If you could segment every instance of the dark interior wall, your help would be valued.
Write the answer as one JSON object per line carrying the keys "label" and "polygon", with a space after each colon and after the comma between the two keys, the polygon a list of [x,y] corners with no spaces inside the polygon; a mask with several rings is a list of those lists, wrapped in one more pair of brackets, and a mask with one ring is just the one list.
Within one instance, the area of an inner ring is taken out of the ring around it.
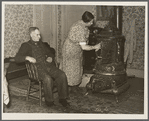
{"label": "dark interior wall", "polygon": [[[123,22],[129,20],[133,18],[134,20],[135,18],[135,23],[136,39],[136,50],[134,52],[133,56],[133,60],[132,64],[129,64],[128,62],[128,68],[134,69],[138,69],[143,70],[144,68],[144,53],[145,55],[144,51],[145,37],[145,7],[143,6],[124,6],[123,9],[122,20]],[[127,33],[127,30],[126,31]]]}
{"label": "dark interior wall", "polygon": [[4,17],[5,15],[4,23],[5,21],[4,32],[4,58],[8,57],[12,57],[15,56],[16,53],[20,47],[20,45],[24,42],[29,40],[28,28],[31,26],[33,26],[33,5],[11,5],[7,4],[6,6],[5,4],[5,9]]}

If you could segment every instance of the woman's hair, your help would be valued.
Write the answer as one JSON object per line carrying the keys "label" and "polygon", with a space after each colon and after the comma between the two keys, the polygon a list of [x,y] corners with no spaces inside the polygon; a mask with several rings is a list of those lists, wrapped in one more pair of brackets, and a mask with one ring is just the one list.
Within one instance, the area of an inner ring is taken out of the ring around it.
{"label": "woman's hair", "polygon": [[94,20],[94,18],[93,14],[87,11],[86,10],[82,16],[82,20],[85,22],[90,22],[93,18]]}
{"label": "woman's hair", "polygon": [[31,33],[32,32],[36,30],[40,30],[39,29],[38,27],[30,27],[29,30],[30,35]]}

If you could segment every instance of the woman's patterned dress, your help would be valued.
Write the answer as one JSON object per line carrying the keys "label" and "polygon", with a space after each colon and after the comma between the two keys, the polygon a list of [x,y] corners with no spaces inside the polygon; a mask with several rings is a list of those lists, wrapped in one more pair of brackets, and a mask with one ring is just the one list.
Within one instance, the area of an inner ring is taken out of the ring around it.
{"label": "woman's patterned dress", "polygon": [[82,53],[83,53],[81,46],[78,44],[81,42],[87,42],[87,38],[89,37],[89,31],[87,27],[86,28],[82,20],[80,20],[78,21],[72,25],[68,34],[68,36],[63,45],[62,54],[63,57],[62,62],[60,66],[60,70],[61,69],[66,73],[68,81],[68,85],[70,86],[74,86],[79,84],[81,83],[83,68],[82,63],[83,57]]}

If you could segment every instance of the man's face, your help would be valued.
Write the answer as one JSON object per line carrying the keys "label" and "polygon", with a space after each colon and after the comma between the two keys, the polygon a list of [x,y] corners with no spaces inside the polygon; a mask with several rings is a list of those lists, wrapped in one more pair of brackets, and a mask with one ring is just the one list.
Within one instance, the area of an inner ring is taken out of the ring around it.
{"label": "man's face", "polygon": [[40,40],[41,36],[40,35],[40,31],[37,29],[31,33],[31,36],[32,40],[38,42]]}

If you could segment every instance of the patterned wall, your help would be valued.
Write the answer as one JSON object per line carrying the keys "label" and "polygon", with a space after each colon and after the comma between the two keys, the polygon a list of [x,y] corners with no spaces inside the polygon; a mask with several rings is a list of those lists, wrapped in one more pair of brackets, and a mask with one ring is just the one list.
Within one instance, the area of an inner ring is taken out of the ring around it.
{"label": "patterned wall", "polygon": [[96,12],[97,14],[97,9],[96,5],[92,5],[92,11],[91,11],[94,16],[95,21],[97,19],[97,15]]}
{"label": "patterned wall", "polygon": [[[15,55],[19,48],[22,43],[29,40],[28,28],[33,25],[33,5],[6,5],[5,8],[5,20],[4,47],[4,58],[12,56],[11,57],[15,56]],[[136,50],[134,53],[133,62],[132,64],[128,64],[128,68],[140,69],[144,69],[144,45],[145,25],[145,7],[141,6],[133,6],[127,7],[129,6],[124,6],[123,9],[123,21],[125,21],[133,17],[136,21],[136,43],[137,45]],[[60,23],[61,19],[61,6],[58,6],[58,17],[59,15],[58,22],[58,44],[59,50],[58,48],[59,54],[60,57],[61,53],[61,49],[60,45],[61,38],[60,40],[61,32],[60,33],[61,27]],[[95,15],[96,11],[95,6],[93,6],[93,12]]]}
{"label": "patterned wall", "polygon": [[132,64],[128,64],[128,68],[135,69],[142,69],[140,70],[144,69],[144,46],[145,42],[144,44],[145,38],[145,7],[143,6],[124,6],[123,9],[123,22],[128,20],[132,18],[136,19],[135,20],[136,34],[136,51],[134,51],[133,61]]}
{"label": "patterned wall", "polygon": [[12,57],[15,56],[16,53],[20,47],[20,45],[24,42],[29,40],[28,28],[31,26],[33,26],[33,5],[7,5],[9,4],[5,5],[5,23],[4,40],[4,58],[8,57]]}
{"label": "patterned wall", "polygon": [[58,5],[58,30],[57,28],[58,32],[58,40],[57,45],[58,51],[57,49],[58,53],[58,57],[57,61],[59,62],[61,58],[62,52],[62,38],[61,35],[62,37],[61,32],[62,34],[61,29],[61,25],[62,27],[61,22],[62,17],[61,10],[62,12],[61,8],[62,10],[61,5]]}

